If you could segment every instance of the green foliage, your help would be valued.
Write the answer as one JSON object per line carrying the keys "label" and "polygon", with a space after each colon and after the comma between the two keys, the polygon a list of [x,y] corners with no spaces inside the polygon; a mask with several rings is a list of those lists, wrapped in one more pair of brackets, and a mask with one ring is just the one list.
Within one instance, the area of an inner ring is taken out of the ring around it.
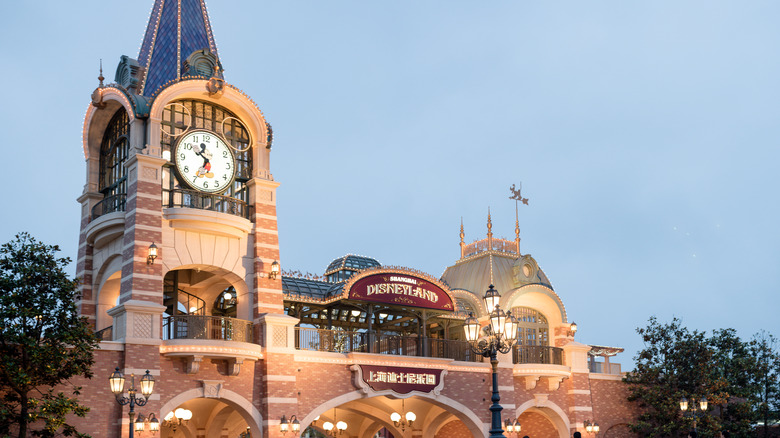
{"label": "green foliage", "polygon": [[780,341],[764,331],[755,335],[751,344],[752,353],[757,363],[757,370],[755,383],[757,395],[756,411],[759,422],[763,425],[759,429],[759,437],[770,437],[769,424],[780,422]]}
{"label": "green foliage", "polygon": [[[661,324],[652,316],[647,327],[637,329],[646,347],[637,354],[635,370],[627,374],[624,380],[629,386],[629,401],[637,402],[642,411],[631,429],[642,437],[673,437],[686,436],[695,426],[700,437],[718,437],[722,432],[725,437],[754,437],[754,426],[763,405],[771,412],[771,402],[761,404],[761,384],[766,388],[776,388],[780,383],[778,379],[779,364],[772,375],[769,364],[778,362],[776,348],[768,341],[763,343],[755,339],[749,342],[742,341],[733,329],[715,330],[710,338],[705,333],[683,327],[680,320],[675,318],[670,323]],[[709,403],[706,413],[693,414],[694,401],[706,396]],[[689,400],[690,411],[684,416],[678,402],[684,397]],[[771,396],[778,393],[771,389],[763,391]],[[765,340],[774,338],[764,336]]]}
{"label": "green foliage", "polygon": [[[59,435],[81,436],[74,427],[65,421],[68,414],[84,417],[89,409],[78,404],[79,387],[70,384],[69,379],[75,376],[92,377],[93,352],[97,341],[85,319],[79,317],[75,302],[78,297],[77,282],[68,278],[63,268],[71,261],[67,258],[56,258],[59,247],[42,244],[26,233],[21,233],[12,241],[0,246],[0,364],[0,436],[16,435],[26,438],[28,431],[32,436],[51,437]],[[65,387],[70,395],[59,391]]]}

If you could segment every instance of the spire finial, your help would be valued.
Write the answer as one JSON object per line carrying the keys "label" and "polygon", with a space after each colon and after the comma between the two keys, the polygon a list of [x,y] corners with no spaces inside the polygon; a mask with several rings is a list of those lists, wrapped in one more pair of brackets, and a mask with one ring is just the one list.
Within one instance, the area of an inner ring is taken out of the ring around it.
{"label": "spire finial", "polygon": [[518,208],[519,202],[521,202],[526,205],[528,205],[528,199],[522,197],[521,193],[522,187],[522,182],[519,188],[515,190],[515,186],[514,184],[509,188],[513,195],[508,198],[516,201],[516,224],[515,231],[516,237],[515,241],[517,254],[520,255],[519,218]]}
{"label": "spire finial", "polygon": [[465,236],[463,222],[463,218],[461,217],[460,235],[460,239],[461,257],[462,259],[465,255],[465,244],[464,240]]}
{"label": "spire finial", "polygon": [[105,78],[103,77],[102,68],[102,57],[100,60],[100,72],[98,77],[99,81],[99,87],[102,88],[104,87],[104,83],[103,82]]}
{"label": "spire finial", "polygon": [[492,237],[492,222],[490,210],[490,206],[488,209],[487,230],[488,228],[488,237]]}

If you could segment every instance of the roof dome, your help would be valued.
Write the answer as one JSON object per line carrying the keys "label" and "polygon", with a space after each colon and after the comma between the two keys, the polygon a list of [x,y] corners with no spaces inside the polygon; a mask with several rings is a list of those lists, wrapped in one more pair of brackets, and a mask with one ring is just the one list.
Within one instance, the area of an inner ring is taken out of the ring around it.
{"label": "roof dome", "polygon": [[539,284],[553,289],[549,280],[531,255],[512,256],[508,254],[490,253],[483,253],[479,255],[459,260],[456,264],[447,268],[441,278],[453,289],[459,289],[466,290],[480,296],[486,291],[491,283],[502,294],[529,284]]}
{"label": "roof dome", "polygon": [[368,257],[349,254],[332,261],[327,268],[325,274],[326,276],[342,270],[357,271],[373,267],[381,266],[381,264],[375,259]]}

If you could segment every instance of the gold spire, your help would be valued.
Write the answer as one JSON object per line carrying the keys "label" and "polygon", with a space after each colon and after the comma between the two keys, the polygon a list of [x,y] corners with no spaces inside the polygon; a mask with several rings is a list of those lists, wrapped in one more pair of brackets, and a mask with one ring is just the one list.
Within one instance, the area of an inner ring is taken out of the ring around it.
{"label": "gold spire", "polygon": [[105,78],[103,77],[102,70],[102,59],[100,59],[100,72],[98,77],[99,81],[99,87],[102,88],[104,87],[103,81]]}
{"label": "gold spire", "polygon": [[463,219],[461,216],[460,236],[460,238],[461,258],[463,258],[465,254],[465,244],[464,240],[465,236],[463,223]]}
{"label": "gold spire", "polygon": [[516,201],[516,222],[515,231],[516,239],[515,237],[516,249],[517,255],[520,255],[520,238],[519,219],[518,206]]}
{"label": "gold spire", "polygon": [[488,233],[487,231],[488,245],[488,249],[491,250],[493,249],[492,242],[492,235],[493,237],[492,228],[492,221],[490,211],[490,206],[488,209],[488,220],[487,225]]}

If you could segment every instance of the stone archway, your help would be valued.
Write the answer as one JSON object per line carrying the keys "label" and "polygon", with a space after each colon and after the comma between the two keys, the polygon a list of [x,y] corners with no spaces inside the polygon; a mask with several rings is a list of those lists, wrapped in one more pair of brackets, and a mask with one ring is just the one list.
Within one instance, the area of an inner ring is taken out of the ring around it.
{"label": "stone archway", "polygon": [[632,432],[629,428],[628,424],[622,423],[618,423],[620,424],[615,424],[607,428],[604,434],[604,438],[635,438],[638,436]]}
{"label": "stone archway", "polygon": [[[570,435],[571,425],[565,411],[553,402],[547,401],[542,406],[537,406],[535,400],[529,400],[518,407],[515,411],[515,417],[520,419],[524,429],[522,430],[527,430],[525,425],[523,425],[523,415],[527,413],[525,422],[530,422],[529,427],[534,427],[540,430],[534,436],[550,436],[550,438],[568,438]],[[530,425],[535,424],[535,426]]]}
{"label": "stone archway", "polygon": [[[186,390],[172,398],[162,406],[160,418],[164,418],[168,413],[183,405],[200,405],[195,408],[207,411],[207,415],[200,416],[208,418],[196,426],[207,431],[218,428],[222,429],[231,415],[236,414],[243,420],[250,429],[252,437],[263,437],[262,427],[263,421],[262,415],[252,403],[233,391],[225,389],[220,389],[217,397],[205,397],[204,388]],[[181,429],[185,438],[195,437],[197,432],[194,422]],[[167,438],[162,433],[160,438]]]}
{"label": "stone archway", "polygon": [[353,391],[331,399],[314,408],[301,422],[301,429],[304,430],[313,422],[314,418],[320,417],[316,429],[321,429],[322,421],[347,420],[349,434],[361,438],[371,438],[373,432],[384,427],[396,437],[412,436],[411,430],[416,434],[421,432],[423,438],[435,438],[436,432],[452,420],[457,420],[462,424],[462,428],[474,437],[484,437],[485,425],[478,416],[462,403],[441,395],[437,396],[417,393],[404,397],[406,411],[413,410],[417,415],[413,429],[409,428],[402,430],[394,425],[389,417],[392,412],[401,410],[401,399],[392,396],[373,394],[366,395],[361,391]]}

